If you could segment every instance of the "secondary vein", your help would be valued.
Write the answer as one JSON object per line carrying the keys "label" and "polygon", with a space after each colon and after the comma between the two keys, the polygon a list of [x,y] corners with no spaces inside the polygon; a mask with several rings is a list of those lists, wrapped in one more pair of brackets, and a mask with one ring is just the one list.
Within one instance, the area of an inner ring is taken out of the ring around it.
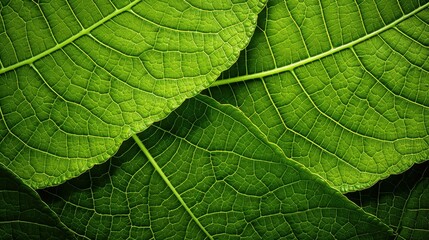
{"label": "secondary vein", "polygon": [[223,85],[245,81],[254,79],[261,78],[273,75],[292,70],[295,68],[320,59],[333,54],[352,47],[357,44],[369,39],[393,27],[399,23],[412,16],[416,14],[429,6],[429,3],[427,3],[422,6],[407,14],[401,17],[387,25],[369,34],[348,43],[317,55],[311,57],[288,65],[281,67],[257,73],[246,75],[215,81],[210,87],[218,86]]}
{"label": "secondary vein", "polygon": [[94,29],[103,24],[109,20],[123,12],[127,11],[142,0],[137,0],[133,2],[122,8],[118,9],[114,11],[91,26],[85,29],[83,29],[75,35],[60,43],[51,48],[48,49],[28,59],[0,69],[0,74],[13,70],[22,66],[30,64],[37,60],[38,60],[64,47],[79,38],[90,33]]}
{"label": "secondary vein", "polygon": [[153,166],[158,173],[179,201],[191,217],[195,222],[202,230],[208,237],[209,239],[213,239],[213,238],[204,227],[193,213],[191,210],[184,201],[183,199],[172,184],[159,166],[154,159],[147,149],[141,141],[138,136],[134,134],[132,137]]}

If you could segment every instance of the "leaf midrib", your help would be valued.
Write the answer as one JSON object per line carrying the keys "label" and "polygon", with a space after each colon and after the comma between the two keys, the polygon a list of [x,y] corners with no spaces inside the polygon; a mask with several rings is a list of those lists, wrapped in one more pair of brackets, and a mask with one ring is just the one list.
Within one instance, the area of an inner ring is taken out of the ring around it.
{"label": "leaf midrib", "polygon": [[308,58],[297,62],[292,63],[288,65],[269,70],[251,74],[220,80],[214,82],[210,87],[213,87],[228,84],[246,81],[254,79],[266,77],[277,74],[292,70],[296,68],[315,61],[349,48],[351,48],[356,45],[367,40],[384,32],[392,28],[396,25],[405,20],[413,16],[429,6],[429,3],[427,3],[404,15],[396,20],[385,26],[373,32],[355,40],[341,46],[333,48],[328,51],[322,53]]}
{"label": "leaf midrib", "polygon": [[21,61],[7,67],[0,69],[0,75],[7,72],[18,68],[22,66],[30,64],[62,48],[76,40],[81,37],[88,34],[93,30],[111,19],[116,16],[130,9],[142,0],[136,0],[122,8],[117,9],[108,15],[87,28],[82,29],[81,31],[62,42],[34,56],[23,61]]}
{"label": "leaf midrib", "polygon": [[210,234],[205,228],[187,205],[181,196],[177,191],[163,171],[156,162],[152,156],[137,135],[132,135],[132,137],[137,144],[141,150],[145,155],[156,171],[161,177],[185,209],[187,213],[191,216],[192,219],[206,235],[209,239],[213,239],[213,238]]}

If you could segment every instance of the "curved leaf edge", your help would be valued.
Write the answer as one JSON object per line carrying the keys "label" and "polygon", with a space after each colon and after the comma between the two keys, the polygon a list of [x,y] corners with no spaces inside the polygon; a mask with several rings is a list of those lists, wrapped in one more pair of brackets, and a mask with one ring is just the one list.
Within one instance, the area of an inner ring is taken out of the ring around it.
{"label": "curved leaf edge", "polygon": [[[185,100],[193,97],[209,87],[220,76],[222,72],[228,69],[238,60],[241,51],[247,47],[255,31],[259,12],[263,10],[268,0],[259,0],[257,5],[251,9],[253,12],[243,23],[246,33],[245,41],[241,42],[234,47],[232,56],[228,62],[213,69],[206,77],[209,81],[203,85],[200,86],[192,91],[187,92],[177,98],[175,102],[169,105],[169,109],[167,109],[155,120],[148,120],[144,119],[127,126],[124,126],[121,134],[115,139],[115,146],[108,151],[92,158],[78,171],[67,171],[60,176],[50,179],[40,181],[36,181],[29,179],[20,179],[27,185],[35,189],[41,189],[56,186],[61,184],[68,180],[79,176],[96,165],[104,163],[117,152],[122,143],[130,138],[134,135],[142,132],[154,123],[160,121],[165,118],[173,111],[181,105]],[[128,5],[132,6],[141,1],[135,1]],[[32,64],[36,59],[34,59],[24,65]],[[65,47],[67,44],[60,43],[60,45]],[[0,109],[0,115],[2,115],[1,108]],[[13,169],[7,168],[11,171]],[[85,36],[86,34],[81,35]]]}
{"label": "curved leaf edge", "polygon": [[[303,60],[275,68],[245,75],[232,76],[223,78],[222,76],[215,82],[210,87],[217,87],[230,86],[232,89],[234,84],[241,84],[244,82],[261,81],[265,78],[267,78],[287,72],[293,71],[298,68],[332,55],[347,49],[349,49],[365,40],[373,38],[386,31],[393,28],[402,22],[414,16],[419,13],[426,11],[429,7],[429,2],[428,2],[390,23],[381,29],[374,31],[363,37],[327,51]],[[399,163],[399,164],[390,166],[387,170],[381,173],[370,174],[375,176],[374,180],[369,182],[353,184],[343,183],[343,185],[335,185],[326,179],[326,181],[331,187],[335,188],[344,194],[364,190],[372,187],[380,181],[384,180],[394,175],[400,175],[412,168],[414,165],[423,163],[429,159],[429,149],[426,150],[413,155],[405,161]],[[202,93],[206,95],[211,96],[211,93]],[[315,173],[315,174],[325,180],[324,177]],[[289,159],[295,161],[300,164],[297,160]],[[302,167],[306,167],[303,164]]]}
{"label": "curved leaf edge", "polygon": [[[56,223],[56,226],[49,226],[52,228],[57,228],[57,230],[64,234],[67,239],[75,239],[76,233],[70,229],[64,224],[56,213],[43,201],[41,199],[39,195],[35,190],[24,183],[20,177],[13,172],[8,169],[3,163],[0,163],[0,175],[5,178],[6,178],[12,181],[3,184],[9,186],[6,188],[10,191],[16,191],[22,193],[24,193],[32,199],[34,205],[37,205],[37,209],[33,209],[44,213],[49,217]],[[20,219],[22,213],[18,213],[12,217],[16,217],[16,222],[30,223],[31,222]],[[21,234],[26,234],[25,229],[17,229],[12,231]],[[9,221],[4,221],[0,220],[0,231],[2,229],[1,225]],[[21,204],[21,198],[16,202],[10,204]],[[39,215],[33,217],[39,218],[44,217]],[[0,206],[2,209],[8,206]],[[16,185],[16,189],[14,189],[14,185]],[[0,191],[6,190],[2,188]],[[0,217],[3,218],[4,216]]]}
{"label": "curved leaf edge", "polygon": [[380,219],[376,216],[363,210],[361,207],[346,197],[343,192],[336,188],[332,186],[327,180],[315,173],[311,171],[301,163],[294,160],[286,156],[281,148],[268,140],[268,138],[255,126],[239,108],[230,104],[221,103],[214,99],[208,96],[200,94],[195,97],[197,99],[206,103],[207,105],[216,107],[218,109],[227,109],[230,117],[241,120],[245,118],[245,121],[239,121],[244,125],[257,137],[271,147],[274,152],[283,157],[284,164],[291,166],[296,169],[298,169],[313,178],[315,182],[316,182],[325,188],[332,190],[332,194],[341,199],[343,199],[346,204],[350,204],[349,206],[353,209],[364,214],[367,218],[367,220],[377,222],[378,226],[375,227],[379,228],[383,228],[390,236],[394,236],[394,230]]}
{"label": "curved leaf edge", "polygon": [[[429,160],[428,160],[420,164],[416,164],[404,173],[396,175],[392,175],[388,178],[378,182],[377,184],[370,188],[362,191],[349,193],[345,194],[346,197],[355,203],[365,211],[370,214],[375,216],[392,228],[396,239],[407,239],[400,235],[405,228],[402,226],[404,218],[403,217],[407,210],[410,210],[409,205],[410,197],[423,181],[428,179]],[[426,210],[424,208],[412,209],[414,211]],[[398,212],[392,211],[395,207],[401,211]],[[407,229],[406,233],[410,230],[418,230],[416,229]],[[424,232],[425,228],[418,228]],[[405,196],[407,198],[401,198]]]}

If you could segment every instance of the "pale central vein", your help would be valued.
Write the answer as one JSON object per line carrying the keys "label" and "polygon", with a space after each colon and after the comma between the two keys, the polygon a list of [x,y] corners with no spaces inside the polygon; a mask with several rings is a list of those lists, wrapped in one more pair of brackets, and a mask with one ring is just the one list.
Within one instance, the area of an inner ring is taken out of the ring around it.
{"label": "pale central vein", "polygon": [[144,145],[141,141],[138,136],[134,134],[132,137],[145,155],[148,159],[149,161],[164,181],[188,213],[194,221],[207,236],[209,239],[213,239],[213,238],[204,227],[188,206],[172,184],[152,156]]}
{"label": "pale central vein", "polygon": [[64,47],[79,38],[90,33],[93,30],[111,19],[116,16],[130,9],[142,0],[137,0],[133,2],[122,8],[117,9],[105,17],[100,20],[89,27],[85,29],[83,29],[79,32],[66,40],[28,59],[0,69],[0,74],[13,70],[22,66],[30,64],[37,60],[38,60]]}
{"label": "pale central vein", "polygon": [[348,43],[335,48],[330,49],[330,50],[297,62],[281,67],[257,73],[235,77],[232,78],[219,80],[214,82],[211,87],[240,82],[254,79],[261,78],[273,75],[292,70],[296,68],[323,58],[333,54],[352,47],[360,43],[380,34],[385,31],[389,30],[395,26],[399,23],[421,11],[429,6],[429,3],[426,4],[403,16],[394,21],[387,25],[369,34]]}

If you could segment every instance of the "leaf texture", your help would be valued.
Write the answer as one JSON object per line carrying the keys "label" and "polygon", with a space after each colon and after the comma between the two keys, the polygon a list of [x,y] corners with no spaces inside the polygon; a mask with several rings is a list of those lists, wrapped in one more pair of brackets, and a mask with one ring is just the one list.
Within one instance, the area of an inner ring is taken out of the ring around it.
{"label": "leaf texture", "polygon": [[228,238],[261,239],[295,238],[300,239],[387,239],[390,229],[372,216],[367,214],[319,178],[293,161],[284,158],[282,151],[268,142],[255,126],[238,110],[230,106],[224,106],[207,97],[200,96],[189,100],[166,119],[156,124],[140,135],[156,162],[157,168],[150,164],[134,142],[126,142],[116,156],[108,163],[95,167],[85,174],[62,185],[41,192],[43,198],[61,218],[66,225],[78,233],[92,239],[122,239],[126,238],[155,239],[224,239]]}
{"label": "leaf texture", "polygon": [[[8,165],[2,188],[24,189],[33,203],[23,203],[30,211],[5,208],[13,203],[5,190],[0,208],[11,219],[19,219],[28,212],[43,213],[52,228],[38,228],[44,233],[30,232],[36,238],[55,230],[57,225],[77,238],[96,239],[389,239],[396,233],[396,238],[418,238],[427,232],[427,165],[400,178],[389,178],[378,185],[378,191],[371,190],[348,195],[359,207],[340,193],[366,188],[389,175],[405,171],[413,164],[428,159],[428,93],[428,1],[312,1],[288,1],[272,0],[259,15],[256,34],[236,65],[223,74],[204,95],[198,95],[174,110],[183,101],[207,87],[221,71],[229,67],[250,36],[262,3],[255,1],[96,1],[0,1],[0,164]],[[26,236],[27,228],[19,231],[0,221],[8,236]],[[135,141],[126,141],[115,155],[106,163],[90,168],[111,156],[122,142],[131,135]],[[38,192],[45,205],[26,184],[39,188],[65,182]],[[82,176],[70,179],[88,169]],[[145,129],[139,136],[132,134]],[[172,112],[167,118],[152,125]]]}
{"label": "leaf texture", "polygon": [[12,173],[1,164],[0,165],[0,236],[3,239],[73,239],[74,234],[67,229],[60,221],[56,214],[43,202],[35,191],[24,184],[16,175]]}
{"label": "leaf texture", "polygon": [[427,1],[310,1],[291,1],[271,0],[261,14],[254,37],[235,65],[223,75],[214,85],[219,88],[212,88],[206,93],[221,102],[237,106],[265,135],[271,142],[281,147],[286,156],[304,165],[314,173],[319,175],[340,191],[347,192],[367,188],[392,174],[403,172],[415,163],[422,162],[429,158],[429,47],[429,14]]}
{"label": "leaf texture", "polygon": [[236,61],[240,50],[246,46],[255,27],[257,14],[263,8],[263,2],[255,0],[243,1],[124,1],[34,1],[13,0],[0,2],[0,132],[0,162],[16,173],[28,184],[36,188],[54,185],[80,174],[94,165],[105,161],[117,151],[122,141],[165,117],[186,99],[195,95],[210,85],[219,75]]}
{"label": "leaf texture", "polygon": [[367,212],[375,215],[393,229],[396,235],[395,239],[427,239],[429,228],[429,162],[424,163],[414,166],[402,175],[392,176],[378,183],[371,188],[360,192],[348,194],[348,197],[360,206]]}

